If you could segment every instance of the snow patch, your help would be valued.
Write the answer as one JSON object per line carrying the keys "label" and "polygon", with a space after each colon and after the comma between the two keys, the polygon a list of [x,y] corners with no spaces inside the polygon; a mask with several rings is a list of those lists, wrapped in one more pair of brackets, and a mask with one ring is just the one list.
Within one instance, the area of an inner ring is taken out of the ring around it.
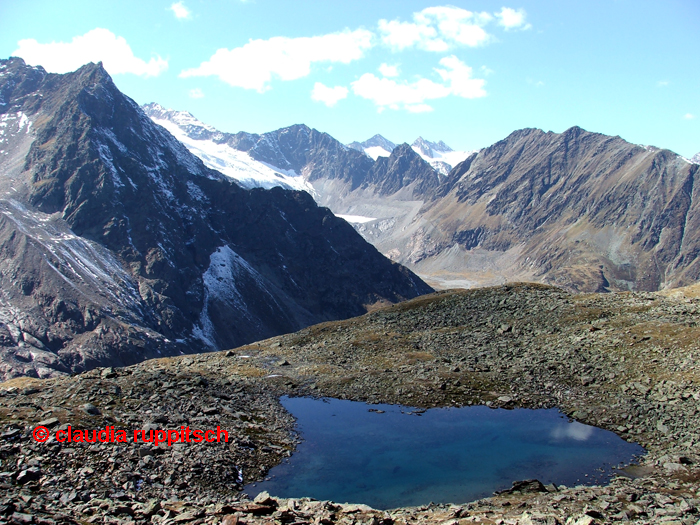
{"label": "snow patch", "polygon": [[376,161],[378,157],[389,157],[391,154],[391,152],[380,146],[375,146],[371,147],[364,148],[364,152],[371,158]]}
{"label": "snow patch", "polygon": [[376,218],[356,215],[344,215],[336,214],[336,216],[345,220],[350,223],[354,223],[361,224],[369,222],[376,220]]}
{"label": "snow patch", "polygon": [[258,319],[252,316],[240,290],[240,286],[243,282],[252,280],[262,296],[266,295],[272,302],[277,303],[272,294],[268,291],[265,279],[254,268],[227,245],[223,245],[216,250],[210,257],[210,265],[202,276],[204,287],[204,304],[199,319],[199,325],[194,326],[192,334],[213,349],[217,349],[215,329],[209,315],[209,303],[214,300],[223,303],[240,312],[241,316],[248,323],[262,328]]}
{"label": "snow patch", "polygon": [[26,133],[30,133],[33,122],[21,111],[15,113],[7,113],[0,116],[0,137],[7,132],[10,134],[17,134],[24,130]]}

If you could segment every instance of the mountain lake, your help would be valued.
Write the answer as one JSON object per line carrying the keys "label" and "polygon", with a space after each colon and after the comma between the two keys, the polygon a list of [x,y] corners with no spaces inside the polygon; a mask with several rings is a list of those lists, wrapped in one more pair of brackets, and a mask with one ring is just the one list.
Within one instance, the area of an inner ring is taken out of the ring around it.
{"label": "mountain lake", "polygon": [[314,499],[366,504],[378,509],[423,505],[430,503],[464,503],[492,495],[494,491],[510,488],[514,480],[537,479],[543,483],[560,485],[605,484],[623,466],[634,462],[645,450],[639,445],[627,442],[612,432],[570,420],[557,409],[491,409],[484,406],[420,409],[397,405],[369,404],[344,400],[282,397],[281,403],[295,417],[302,441],[290,458],[270,471],[265,481],[245,486],[245,491],[251,498],[264,490],[277,497],[290,498],[310,497]]}

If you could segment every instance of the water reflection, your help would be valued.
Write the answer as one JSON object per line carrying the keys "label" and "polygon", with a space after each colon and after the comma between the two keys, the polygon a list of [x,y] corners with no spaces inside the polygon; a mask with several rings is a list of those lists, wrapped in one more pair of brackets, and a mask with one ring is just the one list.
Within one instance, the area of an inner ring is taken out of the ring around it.
{"label": "water reflection", "polygon": [[554,427],[551,434],[552,438],[556,440],[561,440],[572,439],[578,441],[585,441],[593,437],[596,429],[597,428],[574,421],[573,422],[560,424]]}
{"label": "water reflection", "polygon": [[427,504],[431,502],[465,502],[491,495],[493,491],[510,487],[512,480],[536,478],[545,483],[572,484],[605,482],[613,472],[612,466],[632,461],[634,455],[644,452],[640,446],[625,442],[613,433],[567,420],[558,410],[493,410],[483,406],[423,410],[392,405],[375,405],[331,399],[283,398],[281,403],[298,419],[298,427],[304,440],[288,461],[272,469],[269,480],[245,489],[251,497],[264,489],[280,497],[310,497],[344,502],[365,503],[377,508]]}

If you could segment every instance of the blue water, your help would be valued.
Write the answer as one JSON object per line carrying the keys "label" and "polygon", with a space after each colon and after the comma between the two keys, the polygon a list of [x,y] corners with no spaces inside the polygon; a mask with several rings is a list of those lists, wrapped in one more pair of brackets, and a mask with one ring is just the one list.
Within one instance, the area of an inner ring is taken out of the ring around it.
{"label": "blue water", "polygon": [[494,491],[512,487],[512,481],[535,478],[543,482],[567,485],[605,483],[614,473],[612,467],[632,462],[636,456],[645,453],[641,446],[626,442],[611,432],[569,420],[556,409],[490,409],[486,407],[438,408],[425,411],[394,405],[368,405],[364,403],[332,399],[284,398],[280,401],[295,416],[303,440],[290,458],[270,471],[268,480],[244,488],[251,497],[264,490],[277,497],[304,497],[341,502],[364,503],[380,509],[436,503],[463,503],[491,495]]}

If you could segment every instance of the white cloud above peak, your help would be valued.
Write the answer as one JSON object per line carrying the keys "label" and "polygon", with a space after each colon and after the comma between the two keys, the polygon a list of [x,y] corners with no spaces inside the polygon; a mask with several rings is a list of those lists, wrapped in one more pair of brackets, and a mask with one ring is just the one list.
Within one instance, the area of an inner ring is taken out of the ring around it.
{"label": "white cloud above peak", "polygon": [[148,62],[135,56],[130,46],[123,37],[117,36],[107,29],[96,28],[81,36],[74,37],[71,42],[55,42],[43,44],[34,39],[23,39],[18,42],[18,47],[11,55],[22,57],[30,65],[41,65],[48,71],[54,73],[65,73],[73,71],[87,63],[102,61],[105,68],[110,74],[124,74],[128,73],[146,77],[158,75],[167,70],[168,62],[160,57],[151,58]]}
{"label": "white cloud above peak", "polygon": [[178,19],[187,19],[191,18],[191,11],[185,6],[183,1],[178,1],[180,2],[173,3],[169,8],[174,14]]}
{"label": "white cloud above peak", "polygon": [[179,77],[215,76],[232,86],[264,92],[269,89],[271,81],[275,78],[286,81],[298,79],[310,75],[312,64],[321,63],[340,63],[347,64],[363,57],[365,51],[372,47],[373,34],[369,31],[361,29],[310,37],[289,38],[285,37],[274,37],[267,40],[251,40],[243,46],[229,50],[224,48],[217,50],[208,61],[201,63],[198,67],[182,71]]}
{"label": "white cloud above peak", "polygon": [[526,22],[526,12],[522,9],[515,10],[507,7],[502,7],[501,11],[494,14],[498,20],[498,24],[505,28],[506,30],[519,29],[526,30],[532,28],[531,24]]}
{"label": "white cloud above peak", "polygon": [[357,96],[373,101],[379,112],[389,109],[398,110],[403,109],[413,113],[433,111],[427,101],[445,98],[449,96],[456,96],[469,99],[483,97],[487,95],[484,88],[485,80],[472,77],[472,69],[452,54],[438,61],[441,67],[434,70],[443,82],[438,82],[425,78],[420,78],[412,82],[395,80],[390,78],[380,78],[368,72],[351,84],[353,92]]}
{"label": "white cloud above peak", "polygon": [[315,82],[311,95],[312,100],[323,103],[328,107],[333,107],[339,101],[347,97],[349,90],[345,87],[339,86],[329,87],[319,82]]}

